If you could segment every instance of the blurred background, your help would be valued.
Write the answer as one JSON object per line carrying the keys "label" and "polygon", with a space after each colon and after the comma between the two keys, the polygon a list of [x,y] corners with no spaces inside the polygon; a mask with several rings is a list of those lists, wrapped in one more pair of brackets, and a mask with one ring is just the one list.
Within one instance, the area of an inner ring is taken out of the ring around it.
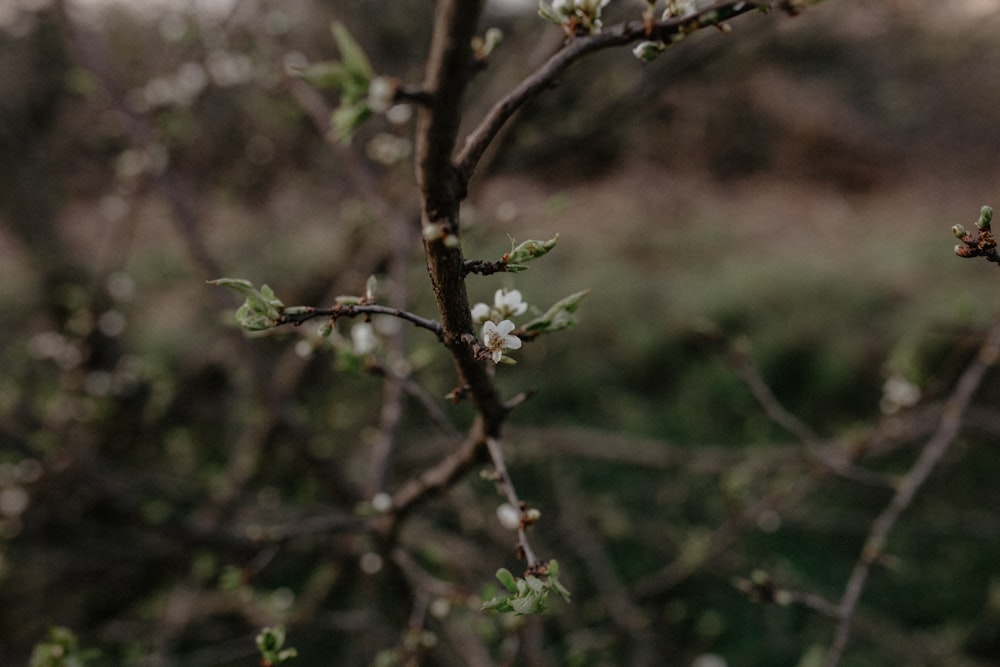
{"label": "blurred background", "polygon": [[[561,237],[556,250],[522,274],[469,279],[472,299],[489,302],[500,287],[516,288],[540,310],[571,292],[591,288],[575,329],[528,344],[498,376],[504,393],[538,392],[513,414],[505,444],[518,493],[543,515],[531,538],[541,557],[557,557],[574,600],[542,618],[504,618],[477,610],[499,566],[518,571],[513,536],[496,521],[497,493],[474,473],[406,519],[392,545],[360,529],[355,518],[376,491],[390,491],[449,452],[471,409],[443,401],[455,378],[446,353],[428,333],[375,317],[376,350],[365,355],[346,320],[328,341],[308,325],[250,338],[233,325],[238,296],[204,281],[228,275],[271,285],[286,304],[326,305],[378,275],[380,302],[435,316],[420,248],[411,156],[412,114],[403,107],[363,125],[348,146],[324,138],[337,95],[288,76],[288,69],[339,58],[329,24],[342,20],[380,73],[419,83],[433,12],[426,1],[7,0],[0,13],[0,665],[20,665],[55,625],[72,629],[93,665],[257,665],[254,637],[262,626],[284,624],[300,664],[805,666],[817,664],[834,624],[815,609],[768,604],[743,590],[750,578],[837,601],[871,522],[938,422],[942,404],[998,307],[995,266],[953,256],[952,224],[972,225],[982,204],[996,205],[1000,140],[1000,1],[826,0],[797,16],[749,14],[732,22],[732,34],[703,30],[644,65],[624,49],[589,56],[519,114],[478,169],[464,213],[466,256],[497,259],[514,239]],[[999,389],[994,374],[979,392],[960,439],[896,529],[864,595],[846,665],[1000,665]],[[493,102],[560,46],[561,30],[537,17],[534,3],[488,2],[483,27],[500,26],[506,38],[469,90],[466,132]],[[810,443],[776,425],[751,391],[752,378],[764,379],[776,400],[805,424]],[[638,16],[641,2],[609,6],[605,23]],[[823,464],[819,453],[853,463],[845,472]]]}

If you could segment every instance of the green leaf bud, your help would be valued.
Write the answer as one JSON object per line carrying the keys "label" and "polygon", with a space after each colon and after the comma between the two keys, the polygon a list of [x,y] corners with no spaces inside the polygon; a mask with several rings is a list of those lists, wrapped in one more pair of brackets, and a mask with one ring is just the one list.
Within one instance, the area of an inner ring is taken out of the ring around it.
{"label": "green leaf bud", "polygon": [[968,233],[962,224],[957,224],[952,227],[952,231],[956,238],[963,239],[967,237]]}
{"label": "green leaf bud", "polygon": [[979,220],[978,220],[976,225],[978,229],[986,231],[990,229],[993,212],[992,207],[984,205],[981,209]]}
{"label": "green leaf bud", "polygon": [[495,27],[491,27],[485,32],[483,40],[483,48],[482,52],[484,56],[488,56],[503,40],[504,36],[502,30]]}
{"label": "green leaf bud", "polygon": [[272,651],[281,646],[283,642],[283,630],[280,627],[276,628],[265,628],[257,635],[256,642],[258,647],[263,651]]}
{"label": "green leaf bud", "polygon": [[548,253],[556,244],[559,237],[557,233],[554,237],[546,241],[534,240],[527,240],[513,247],[507,258],[508,269],[510,269],[510,265],[519,265],[523,263],[540,257]]}
{"label": "green leaf bud", "polygon": [[472,39],[472,46],[476,59],[487,59],[492,52],[503,40],[503,33],[499,28],[493,27],[488,29],[482,37],[477,36]]}
{"label": "green leaf bud", "polygon": [[247,330],[256,331],[272,328],[277,325],[284,309],[284,305],[267,285],[263,285],[260,290],[256,289],[250,281],[243,279],[220,278],[209,282],[209,284],[224,286],[234,290],[246,297],[246,301],[236,312],[236,318],[241,327]]}
{"label": "green leaf bud", "polygon": [[366,283],[365,300],[370,303],[374,303],[378,282],[377,277],[373,274],[368,279]]}

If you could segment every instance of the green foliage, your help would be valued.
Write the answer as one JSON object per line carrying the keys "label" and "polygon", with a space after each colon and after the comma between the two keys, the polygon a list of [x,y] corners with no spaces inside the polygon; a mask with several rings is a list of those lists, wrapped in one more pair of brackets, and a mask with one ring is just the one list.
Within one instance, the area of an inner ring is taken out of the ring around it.
{"label": "green foliage", "polygon": [[236,312],[236,320],[242,328],[248,331],[260,331],[273,328],[279,324],[279,320],[284,309],[284,305],[269,286],[263,285],[260,290],[256,289],[250,281],[243,279],[221,278],[207,282],[211,284],[227,287],[236,291],[246,297],[246,301]]}
{"label": "green foliage", "polygon": [[530,240],[517,244],[511,239],[512,250],[504,257],[507,272],[519,272],[527,269],[525,263],[543,256],[554,248],[558,239],[558,233],[554,237],[546,241]]}
{"label": "green foliage", "polygon": [[[515,200],[531,223],[575,230],[544,268],[515,277],[519,288],[543,305],[589,283],[587,323],[561,341],[526,344],[516,373],[503,373],[504,390],[540,389],[515,411],[517,426],[509,435],[518,488],[560,521],[573,515],[550,471],[579,485],[579,511],[621,582],[596,581],[567,530],[559,561],[574,574],[573,603],[542,623],[553,660],[576,664],[633,664],[634,644],[607,618],[606,582],[628,593],[672,560],[693,570],[680,586],[633,602],[635,618],[655,624],[663,664],[690,664],[698,652],[712,651],[742,665],[796,664],[804,647],[826,644],[828,623],[801,609],[753,606],[729,589],[727,580],[762,564],[788,587],[834,595],[886,490],[830,479],[831,490],[782,508],[756,528],[717,535],[730,543],[723,558],[712,557],[710,538],[787,482],[822,474],[815,464],[799,464],[797,443],[768,420],[713,346],[686,333],[697,316],[711,317],[726,334],[746,334],[755,360],[782,403],[834,442],[866,444],[877,401],[884,365],[902,333],[929,408],[915,408],[923,425],[989,312],[988,289],[960,290],[939,234],[949,197],[914,191],[904,205],[879,191],[843,193],[816,177],[824,198],[808,199],[782,173],[724,190],[698,173],[707,140],[729,162],[739,123],[684,139],[676,126],[701,126],[721,105],[759,114],[758,104],[719,104],[710,91],[754,88],[760,45],[729,60],[710,34],[698,45],[709,55],[673,68],[683,51],[666,52],[654,68],[630,62],[597,76],[580,66],[537,103],[558,136],[527,114],[505,140],[531,164],[536,154],[516,141],[544,136],[557,158],[552,180],[602,167],[595,141],[614,145],[621,175],[550,197],[561,209]],[[218,326],[213,300],[199,298],[200,267],[184,247],[140,234],[74,234],[101,217],[86,207],[103,198],[134,205],[163,196],[152,187],[126,188],[99,179],[114,168],[101,162],[130,141],[120,130],[93,138],[79,128],[103,126],[113,118],[95,97],[62,99],[58,116],[71,120],[43,137],[56,176],[31,180],[60,206],[60,225],[39,249],[6,242],[3,261],[13,275],[3,295],[5,377],[0,380],[5,446],[0,462],[3,515],[2,649],[23,665],[49,618],[63,618],[91,642],[106,638],[107,664],[200,664],[187,656],[254,635],[257,593],[283,586],[295,591],[293,635],[300,653],[340,664],[365,664],[377,649],[399,640],[398,626],[420,608],[401,605],[398,573],[359,576],[354,563],[366,540],[357,533],[331,535],[338,512],[350,513],[377,439],[382,386],[329,321],[321,345],[305,326],[252,347],[253,363]],[[354,287],[387,257],[391,238],[372,209],[343,193],[348,158],[302,130],[302,116],[282,94],[250,86],[211,91],[204,104],[143,118],[175,125],[182,114],[189,149],[166,127],[173,173],[220,196],[199,201],[207,254],[281,278],[285,301],[316,303],[330,284]],[[925,504],[901,529],[864,605],[873,625],[912,636],[913,651],[932,644],[943,660],[988,662],[996,652],[996,583],[982,580],[998,557],[994,526],[974,519],[998,502],[988,433],[972,427]],[[494,502],[465,486],[436,500],[401,532],[401,548],[424,554],[433,585],[465,586],[491,578],[506,543],[495,544],[476,527]],[[547,576],[508,577],[497,600],[507,616],[464,611],[426,620],[447,629],[426,662],[460,665],[447,638],[458,628],[495,654],[519,628],[515,603],[536,614]],[[175,63],[138,56],[171,52],[146,31],[115,30],[124,48],[115,61],[136,85],[202,56],[197,43],[239,45],[239,40],[197,39],[192,29]],[[409,398],[398,426],[400,446],[387,469],[388,490],[419,472],[446,443]],[[379,362],[439,396],[453,376],[432,336],[415,334]],[[109,307],[98,289],[109,257],[135,277],[139,299],[111,304],[128,318],[128,331],[109,342],[124,355],[117,362],[97,324]],[[287,310],[269,288],[223,278],[242,298],[241,326],[268,328]],[[360,21],[355,33],[382,72],[385,43],[410,56],[377,20]],[[893,455],[866,456],[858,465],[877,473],[903,470],[918,443],[892,438]],[[374,75],[351,76],[345,46],[327,81],[364,101]],[[168,629],[159,626],[168,603],[206,589],[212,602]],[[908,105],[905,143],[887,129],[894,146],[943,135],[918,131],[920,114],[946,117],[934,103]],[[879,99],[921,101],[903,73],[871,100],[869,122],[880,123]],[[279,158],[267,167],[246,162],[241,150],[250,134],[267,136]],[[301,51],[328,37],[326,17],[299,25],[286,44]],[[884,651],[874,636],[856,650],[856,664],[917,664]],[[574,90],[576,74],[590,81],[615,81],[619,94],[554,97]],[[38,645],[48,658],[92,660],[64,638]],[[783,140],[776,122],[766,138],[780,148],[837,126],[821,122]],[[639,70],[645,82],[662,72],[679,86],[649,85],[654,96],[634,102]],[[498,87],[510,73],[499,58],[475,83]],[[982,107],[965,120],[982,124],[996,107],[977,95],[956,95]],[[773,56],[760,71],[791,82],[790,66]],[[65,233],[82,244],[67,260],[50,241]],[[900,59],[871,57],[871,68],[848,67],[853,81]],[[572,320],[573,309],[552,307],[541,330]],[[190,561],[211,553],[214,571],[192,579]],[[538,36],[511,23],[513,53]],[[822,151],[811,151],[802,174],[823,173]],[[41,58],[42,73],[62,85],[55,58]],[[95,574],[111,565],[123,585],[109,588]],[[476,200],[479,223],[464,230],[497,232]],[[430,295],[411,289],[417,309],[431,313]],[[10,505],[26,489],[29,512],[10,514]],[[367,294],[336,298],[338,306],[371,302]],[[683,161],[683,171],[652,166],[653,159]],[[844,60],[821,39],[823,63]],[[290,658],[270,634],[271,660]],[[996,388],[988,387],[979,410],[997,404]],[[406,2],[380,8],[399,16],[416,5]],[[347,632],[330,627],[330,613],[349,620]],[[38,129],[10,125],[27,144]],[[424,284],[425,268],[416,266],[407,284]],[[960,49],[988,61],[985,45]],[[466,405],[444,407],[461,424]],[[906,164],[900,164],[896,184],[906,191]],[[975,128],[977,151],[993,145]],[[993,187],[971,174],[964,187]],[[31,89],[41,78],[9,77]],[[874,40],[893,48],[891,29]],[[359,371],[348,381],[330,368]],[[900,231],[899,210],[913,210]],[[404,281],[391,278],[387,297]],[[621,191],[630,178],[641,190]],[[850,99],[830,106],[851,111]],[[358,633],[357,618],[373,621]]]}
{"label": "green foliage", "polygon": [[298,656],[297,649],[291,647],[287,648],[284,647],[286,637],[284,625],[270,627],[264,627],[254,640],[261,656],[261,667],[272,667],[283,664]]}
{"label": "green foliage", "polygon": [[545,574],[537,576],[529,574],[522,578],[514,576],[509,570],[502,568],[497,571],[496,577],[509,594],[495,596],[483,603],[482,609],[518,615],[534,615],[546,613],[549,609],[549,594],[554,591],[565,601],[569,602],[570,592],[559,582],[559,567],[555,559],[547,563]]}
{"label": "green foliage", "polygon": [[97,657],[99,653],[95,650],[80,650],[77,635],[67,627],[55,626],[49,629],[47,639],[36,644],[31,655],[30,667],[84,667],[87,662]]}
{"label": "green foliage", "polygon": [[570,327],[576,323],[575,313],[584,298],[590,293],[589,289],[574,293],[554,303],[546,312],[523,325],[524,330],[534,333],[549,333]]}
{"label": "green foliage", "polygon": [[339,106],[332,112],[331,123],[335,138],[345,143],[349,143],[354,131],[374,113],[369,98],[370,89],[376,79],[375,73],[365,52],[342,23],[336,21],[331,24],[332,35],[342,57],[341,61],[324,62],[311,64],[299,74],[318,87],[335,89],[339,92],[340,98]]}

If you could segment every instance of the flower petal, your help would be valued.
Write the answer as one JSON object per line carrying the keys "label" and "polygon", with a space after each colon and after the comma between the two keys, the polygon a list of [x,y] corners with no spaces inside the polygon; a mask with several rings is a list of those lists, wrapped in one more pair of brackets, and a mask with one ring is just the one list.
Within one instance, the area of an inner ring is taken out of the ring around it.
{"label": "flower petal", "polygon": [[495,332],[500,336],[504,337],[508,335],[512,331],[516,328],[516,325],[510,320],[505,319],[495,326]]}

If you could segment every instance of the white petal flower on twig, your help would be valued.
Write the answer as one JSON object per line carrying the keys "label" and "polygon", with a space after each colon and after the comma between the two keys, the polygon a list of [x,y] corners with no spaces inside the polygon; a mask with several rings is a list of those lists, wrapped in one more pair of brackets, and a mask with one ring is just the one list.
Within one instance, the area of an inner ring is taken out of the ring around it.
{"label": "white petal flower on twig", "polygon": [[496,322],[522,315],[527,311],[528,305],[523,299],[519,290],[498,289],[495,294],[493,307],[481,302],[475,304],[471,311],[473,322],[482,323],[489,319]]}
{"label": "white petal flower on twig", "polygon": [[528,304],[522,301],[522,296],[519,290],[514,290],[498,289],[495,294],[494,305],[496,310],[500,312],[502,319],[519,316],[527,310]]}
{"label": "white petal flower on twig", "polygon": [[510,334],[516,328],[511,320],[503,320],[498,324],[491,321],[484,322],[483,331],[483,344],[489,350],[492,360],[498,364],[503,357],[504,350],[508,349],[515,350],[521,348],[522,342],[518,337]]}
{"label": "white petal flower on twig", "polygon": [[491,311],[490,307],[486,303],[479,302],[472,307],[471,314],[473,321],[477,323],[481,323],[489,319],[490,319]]}

